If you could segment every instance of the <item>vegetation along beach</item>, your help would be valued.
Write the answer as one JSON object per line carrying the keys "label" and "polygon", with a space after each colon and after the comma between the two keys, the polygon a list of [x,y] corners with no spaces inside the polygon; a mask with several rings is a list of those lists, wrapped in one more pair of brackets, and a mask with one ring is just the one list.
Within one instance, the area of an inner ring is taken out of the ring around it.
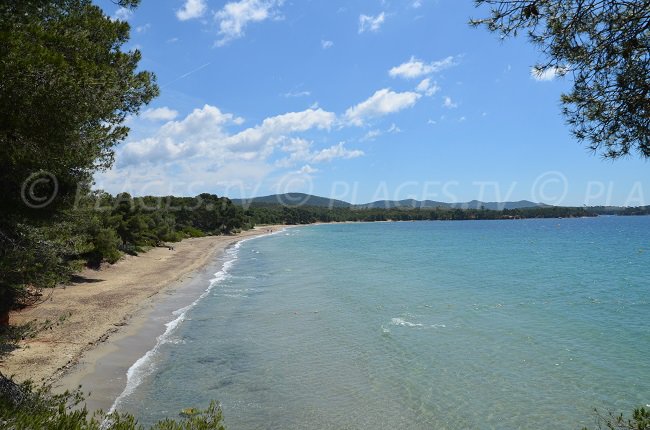
{"label": "vegetation along beach", "polygon": [[0,2],[0,428],[13,430],[350,429],[503,429],[650,430],[650,170],[650,0],[309,1],[255,0],[25,0]]}

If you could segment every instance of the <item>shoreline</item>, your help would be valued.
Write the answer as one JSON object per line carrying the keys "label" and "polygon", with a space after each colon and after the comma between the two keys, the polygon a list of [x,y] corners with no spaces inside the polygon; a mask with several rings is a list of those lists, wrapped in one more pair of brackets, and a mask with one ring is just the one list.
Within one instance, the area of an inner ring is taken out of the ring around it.
{"label": "shoreline", "polygon": [[[51,384],[55,391],[77,388],[82,383],[84,393],[90,388],[95,392],[115,392],[115,385],[124,382],[115,377],[120,363],[112,363],[112,377],[106,378],[102,375],[91,388],[83,382],[102,365],[103,359],[124,347],[139,350],[146,345],[146,338],[137,334],[146,334],[154,344],[159,334],[151,335],[153,329],[164,330],[164,324],[160,326],[160,310],[167,315],[167,323],[171,314],[167,308],[171,306],[177,310],[196,300],[198,283],[205,292],[205,276],[214,277],[215,269],[220,270],[224,263],[223,256],[228,248],[243,240],[269,234],[268,230],[285,229],[284,225],[262,226],[231,236],[211,236],[187,239],[174,244],[174,251],[164,248],[156,248],[136,256],[127,256],[115,264],[100,270],[85,269],[76,275],[71,285],[54,289],[43,303],[11,314],[11,323],[20,324],[35,320],[40,321],[50,320],[55,322],[51,329],[38,333],[35,338],[23,341],[20,348],[12,352],[0,365],[2,372],[20,381],[30,379],[37,384]],[[106,398],[89,400],[106,411]],[[179,307],[179,298],[183,303],[193,296],[189,303]],[[127,342],[137,337],[137,343]],[[132,359],[127,369],[136,361]]]}

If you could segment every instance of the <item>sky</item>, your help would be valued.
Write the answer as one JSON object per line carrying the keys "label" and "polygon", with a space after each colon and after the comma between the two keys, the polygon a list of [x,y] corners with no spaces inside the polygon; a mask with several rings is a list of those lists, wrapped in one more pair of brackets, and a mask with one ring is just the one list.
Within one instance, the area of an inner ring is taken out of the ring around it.
{"label": "sky", "polygon": [[123,48],[142,51],[141,69],[155,72],[162,94],[126,123],[132,129],[128,139],[117,147],[114,167],[95,176],[95,187],[113,193],[128,192],[134,195],[195,195],[205,192],[237,198],[288,192],[303,192],[358,203],[409,198],[449,202],[530,200],[555,205],[614,205],[637,206],[650,204],[650,170],[647,162],[634,155],[614,162],[593,154],[573,138],[561,114],[560,95],[571,87],[571,79],[548,73],[539,77],[532,68],[545,58],[524,37],[504,40],[482,28],[469,27],[468,19],[487,16],[488,10],[475,8],[471,0],[145,0],[133,11],[119,8],[109,0],[95,0],[111,18],[129,21],[132,38]]}

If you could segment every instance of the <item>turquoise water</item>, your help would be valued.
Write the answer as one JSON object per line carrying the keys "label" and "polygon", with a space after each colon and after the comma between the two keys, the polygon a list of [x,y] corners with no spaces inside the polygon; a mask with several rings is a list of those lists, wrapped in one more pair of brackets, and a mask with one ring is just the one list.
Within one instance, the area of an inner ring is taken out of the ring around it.
{"label": "turquoise water", "polygon": [[593,424],[593,408],[625,412],[650,402],[650,217],[604,217],[589,219],[347,224],[302,227],[245,242],[228,252],[226,269],[214,277],[211,288],[194,306],[178,312],[159,346],[130,374],[131,389],[119,402],[120,409],[135,412],[145,422],[176,415],[185,406],[206,406],[210,399],[220,400],[229,429],[463,429],[576,428]]}

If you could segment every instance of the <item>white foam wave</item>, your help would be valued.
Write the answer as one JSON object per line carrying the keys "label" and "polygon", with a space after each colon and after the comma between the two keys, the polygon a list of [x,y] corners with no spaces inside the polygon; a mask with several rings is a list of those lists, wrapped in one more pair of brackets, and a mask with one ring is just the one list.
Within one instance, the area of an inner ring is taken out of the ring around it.
{"label": "white foam wave", "polygon": [[434,324],[426,326],[420,323],[414,323],[406,320],[402,318],[391,318],[391,325],[398,326],[406,327],[423,328],[446,328],[446,324]]}
{"label": "white foam wave", "polygon": [[415,327],[423,327],[423,324],[417,323],[413,323],[405,320],[401,318],[392,318],[391,320],[391,324],[396,326]]}
{"label": "white foam wave", "polygon": [[174,331],[187,317],[187,312],[193,308],[203,299],[209,295],[213,287],[229,277],[228,273],[234,264],[238,257],[238,252],[242,243],[254,239],[265,236],[283,232],[284,230],[240,240],[225,251],[226,259],[220,271],[214,274],[214,278],[211,279],[207,288],[200,296],[189,305],[172,312],[176,318],[165,324],[166,329],[162,335],[158,336],[155,346],[136,361],[127,371],[127,382],[125,387],[121,394],[117,397],[108,412],[110,413],[114,412],[123,400],[131,394],[143,382],[144,378],[151,374],[155,369],[155,364],[153,360],[158,351],[163,344],[168,343],[170,337]]}

